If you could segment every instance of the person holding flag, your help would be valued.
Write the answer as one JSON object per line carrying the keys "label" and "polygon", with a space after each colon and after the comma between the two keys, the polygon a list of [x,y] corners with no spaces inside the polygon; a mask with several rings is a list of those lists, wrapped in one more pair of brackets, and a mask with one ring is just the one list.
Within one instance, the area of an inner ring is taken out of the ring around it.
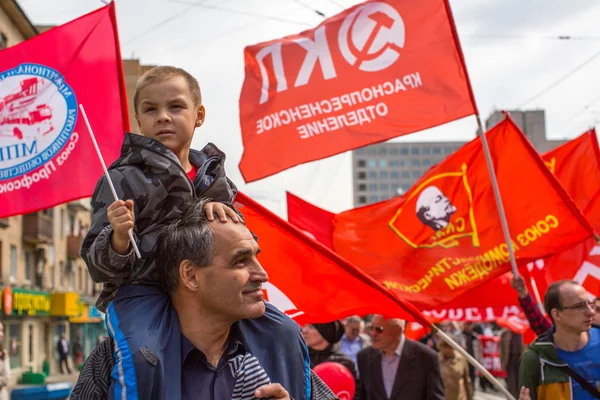
{"label": "person holding flag", "polygon": [[[112,183],[105,176],[98,182],[92,199],[93,223],[83,243],[81,252],[93,280],[105,284],[96,306],[107,313],[107,325],[116,349],[109,396],[146,399],[181,399],[181,344],[184,338],[180,331],[179,321],[168,294],[161,288],[162,279],[155,252],[159,228],[182,216],[185,201],[195,198],[209,199],[202,205],[208,220],[213,221],[217,217],[222,223],[233,224],[241,221],[235,210],[223,203],[232,203],[238,190],[227,177],[224,168],[225,154],[210,142],[202,151],[191,150],[191,144],[195,129],[204,123],[205,113],[197,80],[183,69],[161,65],[149,71],[138,80],[134,101],[135,112],[141,135],[126,133],[120,157],[107,169],[119,199],[113,202]],[[307,352],[295,323],[274,308],[268,308],[261,321],[269,326],[255,342],[259,350],[270,347],[261,343],[278,343],[275,339],[282,331],[294,327],[300,340],[294,342],[292,357],[308,362]],[[300,398],[310,391],[307,368],[297,373],[268,363],[264,366],[271,380],[283,384],[293,397]],[[240,330],[248,329],[251,335],[258,335],[253,327],[246,328],[241,323]],[[253,347],[248,345],[248,351],[252,353]],[[139,256],[133,252],[139,248]]]}

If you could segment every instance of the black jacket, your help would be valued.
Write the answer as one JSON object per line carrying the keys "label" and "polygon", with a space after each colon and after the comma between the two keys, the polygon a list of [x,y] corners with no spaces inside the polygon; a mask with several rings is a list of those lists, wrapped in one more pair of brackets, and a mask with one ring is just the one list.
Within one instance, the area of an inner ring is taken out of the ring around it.
{"label": "black jacket", "polygon": [[[421,343],[406,339],[395,379],[390,400],[445,400],[445,395],[441,378],[439,361],[437,353]],[[384,387],[381,363],[382,359],[382,353],[371,346],[360,351],[357,356],[360,377],[359,400],[388,400]]]}

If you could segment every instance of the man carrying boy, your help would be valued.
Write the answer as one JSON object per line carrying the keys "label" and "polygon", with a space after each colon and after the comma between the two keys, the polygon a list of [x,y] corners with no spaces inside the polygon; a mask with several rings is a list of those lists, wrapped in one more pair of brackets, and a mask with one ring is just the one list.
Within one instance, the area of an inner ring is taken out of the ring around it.
{"label": "man carrying boy", "polygon": [[[156,262],[157,235],[161,227],[180,217],[186,200],[200,197],[211,199],[202,206],[209,221],[216,215],[221,222],[236,223],[240,221],[234,210],[221,203],[232,203],[237,189],[226,176],[224,169],[225,154],[210,143],[201,151],[190,149],[195,128],[202,125],[205,115],[198,83],[187,71],[172,67],[156,67],[142,76],[136,88],[134,107],[141,135],[126,134],[119,159],[108,168],[120,201],[114,201],[106,178],[100,178],[93,196],[93,223],[82,247],[82,255],[95,282],[102,282],[104,287],[96,306],[107,313],[107,325],[115,347],[115,362],[109,396],[146,399],[181,399],[181,335],[178,319],[167,293],[161,289],[160,265]],[[274,359],[259,360],[271,380],[283,384],[295,399],[308,398],[309,386],[308,369],[300,376]],[[280,316],[276,309],[267,309],[264,325],[272,324],[262,333],[265,346],[257,339],[245,349],[252,353],[278,345],[276,339],[280,329],[293,326],[294,322]],[[308,359],[301,340],[298,345],[289,349],[297,359]],[[132,249],[128,234],[131,229],[142,258],[137,259]],[[250,330],[249,335],[256,334],[249,323],[240,325],[240,331]]]}

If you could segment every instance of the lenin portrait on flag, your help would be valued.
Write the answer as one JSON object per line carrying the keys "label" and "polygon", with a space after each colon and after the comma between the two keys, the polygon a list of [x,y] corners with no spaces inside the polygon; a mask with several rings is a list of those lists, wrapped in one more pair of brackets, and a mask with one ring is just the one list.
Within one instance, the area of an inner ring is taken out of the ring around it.
{"label": "lenin portrait on flag", "polygon": [[451,216],[455,213],[457,209],[443,193],[435,186],[429,186],[422,190],[417,200],[416,211],[417,218],[424,224],[430,227],[435,231],[437,231],[448,226]]}
{"label": "lenin portrait on flag", "polygon": [[449,248],[459,246],[461,239],[466,239],[475,247],[479,247],[479,243],[474,216],[471,189],[467,180],[467,166],[463,164],[460,171],[454,172],[445,172],[433,175],[425,176],[406,194],[396,213],[389,223],[390,228],[407,244],[412,248],[432,248],[436,247]]}

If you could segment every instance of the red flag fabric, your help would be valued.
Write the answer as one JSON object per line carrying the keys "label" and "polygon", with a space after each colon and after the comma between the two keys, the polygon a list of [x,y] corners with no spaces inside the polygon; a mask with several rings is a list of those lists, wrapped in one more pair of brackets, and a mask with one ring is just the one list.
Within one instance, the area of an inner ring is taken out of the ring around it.
{"label": "red flag fabric", "polygon": [[[477,138],[431,169],[402,197],[335,215],[333,248],[342,256],[421,309],[429,309],[449,301],[471,289],[510,270],[509,260],[480,140]],[[508,117],[487,133],[497,177],[518,262],[522,265],[566,250],[590,237],[593,231],[573,202],[548,169],[513,121]]]}
{"label": "red flag fabric", "polygon": [[333,232],[333,219],[335,214],[315,206],[286,191],[287,203],[288,222],[306,233],[318,242],[330,249],[333,248],[332,238]]}
{"label": "red flag fabric", "polygon": [[243,213],[249,229],[258,236],[261,249],[259,260],[269,275],[269,282],[264,286],[265,298],[291,317],[301,324],[327,322],[357,314],[379,313],[389,317],[401,318],[428,324],[426,318],[408,302],[400,299],[370,277],[271,212],[243,194],[238,192],[235,203]]}
{"label": "red flag fabric", "polygon": [[[546,164],[565,188],[569,188],[571,196],[580,209],[585,209],[585,215],[588,221],[600,221],[600,207],[597,203],[600,181],[598,163],[598,144],[595,131],[591,130],[571,141],[541,156]],[[517,316],[521,313],[516,294],[509,283],[513,273],[509,272],[499,277],[484,283],[456,298],[433,309],[425,310],[424,313],[432,320],[489,321]],[[533,296],[533,289],[527,275],[531,275],[535,280],[542,298],[548,282],[564,279],[576,279],[586,287],[591,296],[600,296],[600,247],[596,248],[595,239],[591,238],[558,255],[529,263],[524,273],[529,291]],[[327,231],[318,228],[331,225],[334,215],[288,193],[288,220],[300,229],[308,231],[321,243],[328,243]],[[593,179],[580,180],[580,176],[588,176]],[[600,228],[600,224],[592,224],[596,229]]]}
{"label": "red flag fabric", "polygon": [[451,13],[447,0],[422,0],[415,2],[396,0],[372,0],[358,5],[326,20],[317,27],[298,34],[245,48],[245,78],[240,97],[240,119],[244,151],[239,167],[246,182],[258,180],[299,164],[328,157],[348,150],[429,128],[476,113],[476,107],[473,100]]}
{"label": "red flag fabric", "polygon": [[0,52],[0,178],[0,218],[35,211],[91,195],[102,169],[77,105],[83,104],[93,127],[101,150],[107,163],[118,156],[124,132],[129,129],[126,98],[118,39],[114,1],[106,6],[66,24],[56,27],[27,41]]}
{"label": "red flag fabric", "polygon": [[[575,203],[596,231],[600,230],[600,166],[600,160],[596,133],[593,129],[541,156],[547,166],[571,196]],[[519,314],[520,310],[516,294],[510,284],[511,272],[501,277],[485,283],[434,310],[430,310],[424,313],[433,318],[460,320],[495,320],[499,318],[506,320]],[[566,279],[578,281],[586,288],[592,297],[600,297],[600,251],[594,239],[591,238],[560,254],[530,263],[527,271],[535,280],[541,297],[543,298],[548,282]],[[526,278],[530,295],[534,294],[533,289]],[[490,297],[488,293],[495,293]]]}

